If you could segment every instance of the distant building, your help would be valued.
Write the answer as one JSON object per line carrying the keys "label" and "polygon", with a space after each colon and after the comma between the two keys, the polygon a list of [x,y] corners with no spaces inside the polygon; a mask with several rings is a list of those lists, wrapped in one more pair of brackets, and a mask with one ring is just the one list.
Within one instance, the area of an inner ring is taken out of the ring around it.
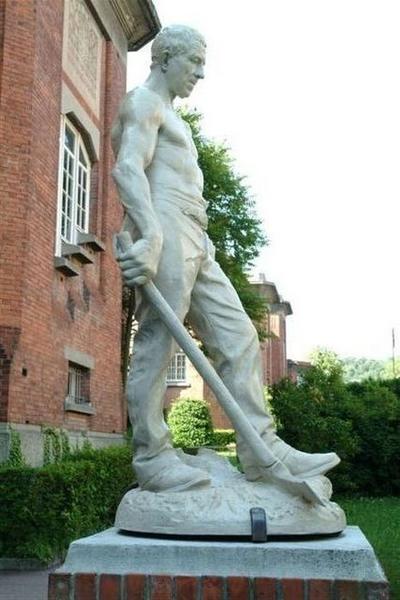
{"label": "distant building", "polygon": [[120,441],[126,424],[126,412],[121,393],[120,362],[121,287],[119,270],[112,253],[112,236],[120,227],[122,211],[111,177],[113,159],[110,144],[110,128],[125,89],[127,51],[138,49],[154,37],[161,26],[151,0],[50,0],[41,2],[0,0],[0,323],[0,461],[8,457],[12,429],[20,434],[24,453],[33,464],[40,464],[43,455],[42,428],[46,425],[67,430],[71,438],[78,440],[86,436],[97,446]]}
{"label": "distant building", "polygon": [[312,366],[310,362],[302,361],[296,361],[288,359],[288,378],[294,383],[302,382],[301,381],[304,373]]}
{"label": "distant building", "polygon": [[[282,299],[278,292],[275,284],[267,281],[264,274],[261,274],[250,282],[256,287],[258,293],[266,298],[268,303],[268,310],[265,316],[265,328],[267,332],[267,339],[261,343],[261,356],[263,372],[263,378],[265,385],[271,385],[288,376],[288,364],[286,354],[286,317],[292,314],[292,310],[290,304]],[[220,407],[211,391],[182,352],[178,352],[171,362],[168,374],[166,401],[167,407],[175,398],[194,398],[205,399],[210,403],[214,426],[218,428],[227,428],[231,427],[230,421]]]}
{"label": "distant building", "polygon": [[292,315],[292,309],[290,303],[283,300],[279,294],[275,283],[267,281],[264,274],[260,273],[257,279],[250,280],[252,284],[259,294],[266,298],[268,305],[268,311],[265,318],[265,326],[267,334],[267,339],[261,343],[261,348],[263,372],[264,381],[266,385],[271,385],[288,376],[287,365],[287,358],[286,317]]}

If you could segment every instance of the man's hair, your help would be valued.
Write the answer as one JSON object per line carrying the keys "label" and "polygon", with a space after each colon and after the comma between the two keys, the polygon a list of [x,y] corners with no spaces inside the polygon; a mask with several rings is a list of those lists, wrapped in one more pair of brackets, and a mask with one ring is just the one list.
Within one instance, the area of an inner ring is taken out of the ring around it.
{"label": "man's hair", "polygon": [[205,48],[206,44],[204,37],[196,30],[190,27],[182,25],[172,25],[164,28],[158,33],[153,42],[151,48],[152,64],[152,68],[157,64],[161,64],[165,56],[173,56],[187,52],[191,48],[198,43]]}

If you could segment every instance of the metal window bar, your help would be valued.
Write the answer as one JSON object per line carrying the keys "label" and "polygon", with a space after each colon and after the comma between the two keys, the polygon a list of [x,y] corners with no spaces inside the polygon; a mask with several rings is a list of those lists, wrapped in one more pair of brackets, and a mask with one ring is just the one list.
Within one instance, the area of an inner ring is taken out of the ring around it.
{"label": "metal window bar", "polygon": [[87,395],[87,385],[85,385],[88,374],[85,370],[77,366],[71,364],[69,365],[68,384],[68,398],[73,402],[77,404],[85,404],[89,403],[89,399]]}

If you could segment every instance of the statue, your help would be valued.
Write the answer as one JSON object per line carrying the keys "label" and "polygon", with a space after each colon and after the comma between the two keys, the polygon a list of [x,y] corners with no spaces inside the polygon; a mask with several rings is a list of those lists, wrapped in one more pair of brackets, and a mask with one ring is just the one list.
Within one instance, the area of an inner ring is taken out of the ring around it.
{"label": "statue", "polygon": [[134,345],[134,354],[127,387],[129,413],[133,428],[134,468],[141,491],[159,494],[205,490],[210,483],[210,474],[201,462],[189,459],[172,447],[169,430],[162,416],[167,368],[177,345],[157,313],[140,290],[151,279],[182,323],[185,317],[206,348],[220,377],[273,457],[270,465],[260,465],[243,436],[237,438],[238,455],[247,481],[276,483],[285,478],[296,480],[321,476],[340,462],[336,453],[308,454],[292,448],[277,436],[271,415],[265,410],[258,336],[233,287],[215,260],[214,246],[207,235],[207,201],[203,197],[203,177],[197,163],[197,154],[189,127],[173,109],[174,98],[187,98],[204,75],[206,44],[203,37],[194,29],[178,25],[164,28],[153,41],[151,71],[145,83],[129,92],[123,101],[112,132],[113,147],[116,158],[113,176],[126,211],[123,230],[130,233],[131,241],[117,256],[125,284],[137,289],[136,316],[139,326]]}

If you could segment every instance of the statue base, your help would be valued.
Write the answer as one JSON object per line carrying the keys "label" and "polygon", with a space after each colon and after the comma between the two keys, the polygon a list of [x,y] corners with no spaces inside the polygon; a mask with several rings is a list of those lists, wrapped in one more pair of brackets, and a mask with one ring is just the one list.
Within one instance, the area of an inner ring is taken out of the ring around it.
{"label": "statue base", "polygon": [[358,527],[348,527],[336,537],[289,541],[273,541],[257,544],[241,541],[172,540],[146,536],[122,534],[113,528],[72,543],[63,566],[49,577],[49,600],[80,600],[111,599],[140,600],[161,598],[165,600],[223,600],[259,600],[284,598],[288,600],[326,600],[352,598],[360,600],[389,600],[389,585],[372,548]]}
{"label": "statue base", "polygon": [[182,492],[148,492],[138,488],[128,491],[123,498],[118,508],[115,521],[115,527],[128,532],[198,537],[211,536],[241,536],[252,537],[250,510],[256,507],[265,509],[267,536],[297,536],[335,534],[343,531],[346,526],[346,519],[343,510],[335,503],[329,501],[333,490],[330,481],[322,475],[307,480],[325,502],[325,506],[311,504],[301,497],[293,496],[271,483],[247,481],[244,475],[234,468],[227,459],[208,449],[201,449],[195,457],[181,452],[180,458],[189,465],[207,471],[211,479],[211,484],[206,487]]}

